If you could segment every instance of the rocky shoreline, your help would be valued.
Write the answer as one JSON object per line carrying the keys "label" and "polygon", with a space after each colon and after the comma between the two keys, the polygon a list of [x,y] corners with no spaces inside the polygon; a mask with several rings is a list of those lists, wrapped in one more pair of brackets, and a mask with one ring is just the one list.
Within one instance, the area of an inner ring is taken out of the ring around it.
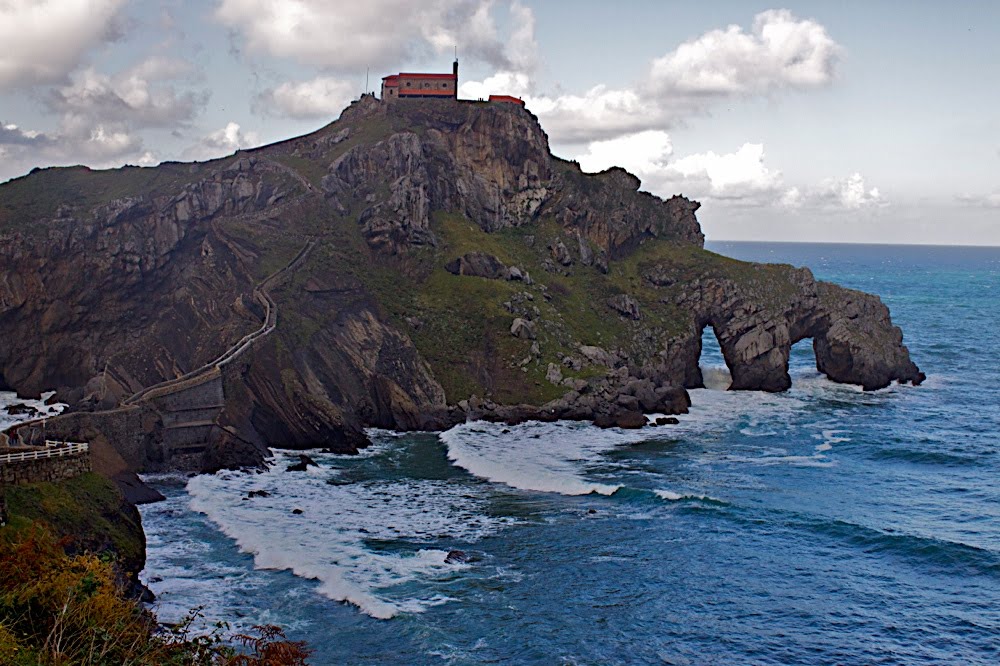
{"label": "rocky shoreline", "polygon": [[[532,114],[520,107],[441,100],[388,105],[366,95],[328,126],[308,135],[210,162],[93,172],[80,168],[42,170],[0,186],[0,334],[12,343],[0,350],[0,387],[31,397],[54,385],[69,409],[45,422],[45,433],[90,441],[100,470],[109,476],[170,469],[205,470],[260,464],[270,444],[351,452],[366,445],[365,427],[439,431],[474,418],[515,424],[528,420],[582,419],[602,426],[640,427],[649,413],[682,414],[690,404],[686,390],[704,385],[698,364],[703,330],[713,328],[737,390],[783,391],[789,387],[788,360],[792,344],[811,337],[819,370],[833,380],[872,389],[923,379],[879,297],[815,280],[809,269],[739,262],[705,251],[695,203],[677,195],[665,201],[641,191],[638,178],[617,167],[594,175],[550,154],[546,135]],[[39,422],[14,426],[8,433],[29,442],[43,435]]]}

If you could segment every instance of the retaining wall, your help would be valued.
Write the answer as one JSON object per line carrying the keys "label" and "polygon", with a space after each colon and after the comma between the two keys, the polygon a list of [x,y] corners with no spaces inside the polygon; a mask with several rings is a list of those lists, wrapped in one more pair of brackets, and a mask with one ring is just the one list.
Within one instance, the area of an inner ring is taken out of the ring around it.
{"label": "retaining wall", "polygon": [[89,452],[52,458],[42,458],[34,460],[11,462],[0,462],[0,482],[4,485],[17,485],[44,482],[54,482],[74,478],[85,473],[92,471]]}

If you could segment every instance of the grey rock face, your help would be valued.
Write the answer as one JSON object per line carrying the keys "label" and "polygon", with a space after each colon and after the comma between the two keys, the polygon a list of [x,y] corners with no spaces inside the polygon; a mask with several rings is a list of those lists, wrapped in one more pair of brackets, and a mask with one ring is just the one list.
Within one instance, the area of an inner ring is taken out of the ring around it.
{"label": "grey rock face", "polygon": [[548,247],[553,260],[562,265],[563,266],[569,266],[574,262],[568,249],[561,239],[556,238],[551,241]]}
{"label": "grey rock face", "polygon": [[[812,337],[818,369],[836,381],[861,385],[867,390],[883,388],[893,381],[921,383],[925,377],[910,359],[899,329],[892,325],[887,309],[877,297],[815,280],[808,269],[757,265],[755,269],[762,274],[759,283],[752,280],[741,283],[722,278],[699,278],[689,282],[675,297],[675,303],[693,312],[693,326],[687,334],[668,341],[661,357],[664,362],[646,369],[651,376],[670,376],[673,382],[691,387],[702,385],[701,373],[697,367],[702,327],[713,327],[732,377],[732,390],[784,391],[792,384],[787,369],[791,345]],[[676,277],[655,267],[644,276],[652,284],[666,286],[677,284]],[[677,364],[677,359],[687,356],[688,362]]]}
{"label": "grey rock face", "polygon": [[535,324],[529,320],[521,318],[515,318],[512,323],[510,330],[511,334],[515,337],[525,339],[534,340],[537,336]]}
{"label": "grey rock face", "polygon": [[610,368],[615,367],[617,359],[600,347],[588,345],[581,345],[579,349],[580,353],[589,361],[594,364],[604,366]]}
{"label": "grey rock face", "polygon": [[619,294],[608,299],[607,304],[611,309],[615,311],[620,315],[629,319],[638,320],[641,318],[639,306],[638,302],[632,297],[626,294]]}

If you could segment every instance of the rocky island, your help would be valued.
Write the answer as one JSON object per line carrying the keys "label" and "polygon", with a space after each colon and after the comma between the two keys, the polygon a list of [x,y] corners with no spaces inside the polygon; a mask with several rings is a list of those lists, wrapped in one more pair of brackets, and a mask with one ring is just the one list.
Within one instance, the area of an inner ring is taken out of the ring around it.
{"label": "rocky island", "polygon": [[[703,329],[712,327],[732,375],[732,390],[782,391],[789,388],[788,360],[792,344],[811,337],[818,369],[833,380],[879,390],[894,381],[920,383],[922,378],[880,298],[816,280],[807,268],[741,262],[705,251],[695,202],[678,195],[666,200],[641,191],[639,179],[618,167],[592,175],[550,153],[546,133],[523,106],[442,99],[388,104],[367,94],[347,108],[338,120],[308,135],[209,162],[99,171],[78,167],[37,170],[0,188],[0,388],[31,397],[53,388],[69,409],[44,423],[48,435],[90,441],[95,469],[126,482],[131,472],[169,469],[204,470],[259,464],[270,445],[352,452],[366,444],[365,427],[435,431],[472,418],[507,421],[573,419],[626,427],[645,425],[644,413],[683,413],[689,403],[685,389],[702,386],[699,362]],[[44,436],[36,421],[7,432],[27,444]]]}

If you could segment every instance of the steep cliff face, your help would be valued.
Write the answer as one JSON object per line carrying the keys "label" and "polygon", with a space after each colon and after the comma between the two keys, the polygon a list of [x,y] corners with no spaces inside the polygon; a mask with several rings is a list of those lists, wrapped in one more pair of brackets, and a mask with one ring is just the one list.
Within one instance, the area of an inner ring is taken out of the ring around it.
{"label": "steep cliff face", "polygon": [[[84,210],[72,197],[54,211],[54,217],[6,222],[16,231],[0,236],[0,254],[5,260],[0,276],[0,319],[6,343],[0,347],[0,366],[5,383],[31,395],[56,387],[84,387],[91,378],[100,378],[100,385],[89,387],[102,396],[133,390],[208,359],[219,345],[219,336],[238,334],[253,325],[253,318],[240,317],[235,304],[252,283],[239,264],[239,256],[213,228],[213,221],[268,210],[295,191],[295,182],[242,161],[205,175],[197,165],[169,180],[164,188],[127,196]],[[5,187],[29,190],[48,186],[44,181],[61,177],[58,169]],[[165,170],[182,171],[178,165],[167,165]]]}
{"label": "steep cliff face", "polygon": [[819,368],[833,379],[875,389],[894,381],[922,381],[878,297],[815,281],[807,269],[741,263],[704,251],[695,203],[677,195],[665,201],[639,191],[639,179],[618,168],[591,175],[549,153],[546,134],[523,107],[438,100],[385,104],[366,96],[316,133],[213,162],[100,172],[77,168],[44,170],[0,187],[0,334],[0,384],[29,394],[56,387],[77,411],[47,425],[60,430],[113,428],[124,458],[134,468],[212,468],[255,461],[268,446],[328,446],[347,452],[364,443],[363,427],[436,428],[467,419],[581,418],[608,424],[639,424],[641,412],[685,410],[687,389],[702,384],[698,361],[702,328],[713,326],[738,389],[782,390],[788,387],[787,361],[791,344],[812,337]]}

